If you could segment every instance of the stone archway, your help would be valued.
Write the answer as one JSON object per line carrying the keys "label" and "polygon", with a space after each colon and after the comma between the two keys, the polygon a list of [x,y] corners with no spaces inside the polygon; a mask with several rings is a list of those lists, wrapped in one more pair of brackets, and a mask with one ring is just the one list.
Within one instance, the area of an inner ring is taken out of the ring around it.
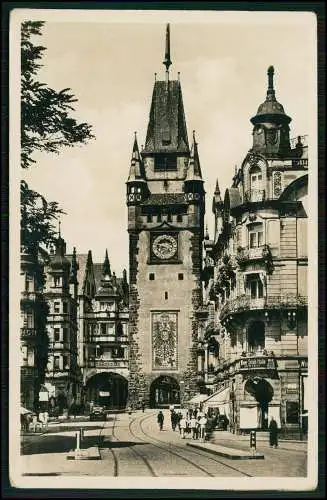
{"label": "stone archway", "polygon": [[112,372],[102,372],[92,375],[87,381],[85,387],[86,398],[88,402],[92,401],[109,409],[123,409],[126,407],[128,392],[128,381],[122,375]]}
{"label": "stone archway", "polygon": [[177,381],[173,377],[167,376],[160,376],[151,383],[150,390],[150,408],[164,407],[168,407],[175,404],[180,404],[180,387]]}
{"label": "stone archway", "polygon": [[249,393],[255,398],[258,403],[258,427],[264,430],[268,429],[268,410],[269,404],[273,398],[274,394],[273,388],[269,382],[264,379],[257,377],[251,378],[246,382],[244,387],[244,391]]}

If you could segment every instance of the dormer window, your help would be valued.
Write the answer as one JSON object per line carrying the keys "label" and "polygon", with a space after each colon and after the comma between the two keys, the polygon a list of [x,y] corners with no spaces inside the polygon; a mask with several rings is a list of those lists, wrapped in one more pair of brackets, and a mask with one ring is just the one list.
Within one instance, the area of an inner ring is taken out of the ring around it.
{"label": "dormer window", "polygon": [[154,166],[155,171],[173,171],[177,170],[177,156],[172,154],[168,155],[160,154],[155,157],[155,168]]}

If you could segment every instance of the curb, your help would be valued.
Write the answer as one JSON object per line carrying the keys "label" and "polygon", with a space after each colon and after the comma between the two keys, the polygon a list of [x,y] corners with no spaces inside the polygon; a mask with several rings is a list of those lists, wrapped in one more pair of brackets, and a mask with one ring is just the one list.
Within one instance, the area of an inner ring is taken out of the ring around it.
{"label": "curb", "polygon": [[264,453],[255,453],[253,454],[247,453],[241,450],[235,450],[229,452],[227,447],[219,447],[215,445],[211,444],[207,445],[202,445],[194,443],[186,443],[187,446],[189,446],[206,451],[207,452],[221,456],[233,460],[264,459]]}

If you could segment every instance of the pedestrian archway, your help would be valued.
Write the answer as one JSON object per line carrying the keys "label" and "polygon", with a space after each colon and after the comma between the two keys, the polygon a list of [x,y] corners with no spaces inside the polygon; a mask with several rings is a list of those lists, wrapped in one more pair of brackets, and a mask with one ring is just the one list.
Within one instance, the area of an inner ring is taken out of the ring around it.
{"label": "pedestrian archway", "polygon": [[268,410],[269,404],[273,397],[274,393],[273,388],[269,382],[264,379],[260,378],[252,378],[247,381],[245,385],[244,390],[250,394],[255,398],[258,403],[258,427],[264,430],[268,429]]}
{"label": "pedestrian archway", "polygon": [[122,376],[113,372],[103,372],[94,375],[88,379],[85,389],[87,401],[96,403],[111,409],[123,409],[126,407],[128,391],[128,381]]}
{"label": "pedestrian archway", "polygon": [[180,404],[180,388],[178,383],[173,377],[167,376],[160,376],[151,383],[150,390],[150,408],[167,407],[173,404]]}

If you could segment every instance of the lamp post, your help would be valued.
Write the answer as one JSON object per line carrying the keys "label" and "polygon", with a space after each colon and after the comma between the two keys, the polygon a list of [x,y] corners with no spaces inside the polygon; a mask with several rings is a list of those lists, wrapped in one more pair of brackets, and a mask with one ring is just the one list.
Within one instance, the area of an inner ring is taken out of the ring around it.
{"label": "lamp post", "polygon": [[180,380],[180,400],[181,406],[183,406],[184,400],[184,380]]}

